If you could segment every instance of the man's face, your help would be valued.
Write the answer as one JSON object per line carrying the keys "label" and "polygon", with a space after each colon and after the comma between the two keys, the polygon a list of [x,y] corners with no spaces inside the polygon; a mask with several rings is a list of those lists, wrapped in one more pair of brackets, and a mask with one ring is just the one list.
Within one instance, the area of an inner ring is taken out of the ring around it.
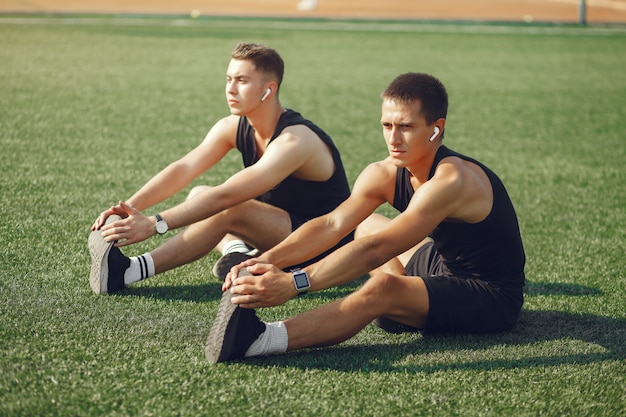
{"label": "man's face", "polygon": [[254,65],[251,61],[231,59],[227,70],[225,91],[228,105],[232,114],[237,115],[245,115],[259,107],[262,102],[261,98],[265,92],[263,75],[255,69]]}
{"label": "man's face", "polygon": [[419,100],[408,104],[388,99],[384,99],[382,105],[381,125],[383,129],[383,134],[391,158],[398,167],[408,167],[418,162],[429,147],[429,138],[433,132],[433,127],[427,125],[425,118],[421,114],[421,104]]}

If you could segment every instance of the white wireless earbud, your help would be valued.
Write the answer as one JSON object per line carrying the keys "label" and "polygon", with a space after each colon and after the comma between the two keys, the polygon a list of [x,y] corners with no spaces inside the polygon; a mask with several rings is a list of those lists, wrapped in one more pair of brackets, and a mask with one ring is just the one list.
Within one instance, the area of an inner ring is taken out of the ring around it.
{"label": "white wireless earbud", "polygon": [[433,134],[429,139],[430,142],[434,141],[434,140],[440,132],[440,128],[436,126],[434,129],[434,133]]}
{"label": "white wireless earbud", "polygon": [[272,90],[270,89],[272,88],[268,88],[263,96],[262,95],[261,101],[263,101],[268,97]]}

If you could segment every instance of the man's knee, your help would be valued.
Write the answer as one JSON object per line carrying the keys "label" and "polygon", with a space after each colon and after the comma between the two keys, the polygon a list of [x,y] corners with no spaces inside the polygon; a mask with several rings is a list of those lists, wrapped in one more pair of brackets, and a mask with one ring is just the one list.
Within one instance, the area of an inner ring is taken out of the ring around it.
{"label": "man's knee", "polygon": [[357,226],[355,233],[355,238],[359,238],[375,234],[381,230],[389,223],[390,219],[382,215],[374,213],[367,218]]}
{"label": "man's knee", "polygon": [[375,305],[377,316],[382,316],[409,327],[420,328],[424,325],[429,309],[428,292],[422,278],[402,276],[381,271],[374,274],[361,288],[362,293],[367,305]]}
{"label": "man's knee", "polygon": [[398,276],[382,271],[373,274],[363,285],[360,290],[363,296],[372,297],[375,301],[379,302],[387,297],[393,300],[393,295],[398,293],[396,291],[401,291],[401,287],[399,284]]}
{"label": "man's knee", "polygon": [[208,190],[212,188],[212,187],[205,185],[200,185],[192,188],[188,195],[186,199],[188,200],[195,197],[203,192]]}

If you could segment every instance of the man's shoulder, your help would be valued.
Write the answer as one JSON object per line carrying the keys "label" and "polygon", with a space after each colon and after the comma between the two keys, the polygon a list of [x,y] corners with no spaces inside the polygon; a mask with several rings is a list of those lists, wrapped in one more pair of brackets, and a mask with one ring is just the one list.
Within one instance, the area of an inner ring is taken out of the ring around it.
{"label": "man's shoulder", "polygon": [[470,162],[453,155],[443,158],[436,166],[432,178],[430,178],[428,182],[433,184],[442,189],[439,191],[445,190],[453,193],[460,192],[472,172],[469,166]]}
{"label": "man's shoulder", "polygon": [[311,135],[323,140],[323,135],[329,139],[331,138],[324,130],[311,120],[304,117],[298,112],[292,109],[287,108],[281,116],[277,126],[277,130],[280,130],[280,134],[300,132],[306,132],[306,134]]}
{"label": "man's shoulder", "polygon": [[219,120],[216,124],[217,125],[215,126],[220,125],[226,128],[233,129],[231,128],[237,129],[242,118],[241,116],[233,115],[228,115]]}
{"label": "man's shoulder", "polygon": [[229,115],[222,118],[215,123],[212,130],[214,130],[221,134],[224,134],[234,136],[238,130],[241,117],[234,115]]}
{"label": "man's shoulder", "polygon": [[212,146],[214,146],[219,143],[228,143],[229,146],[233,146],[235,142],[240,117],[238,116],[229,115],[220,119],[213,125],[205,138],[203,143]]}
{"label": "man's shoulder", "polygon": [[398,169],[394,163],[388,157],[386,159],[375,161],[368,164],[362,171],[359,177],[369,185],[375,187],[381,186],[385,187],[392,182],[395,182],[396,174]]}

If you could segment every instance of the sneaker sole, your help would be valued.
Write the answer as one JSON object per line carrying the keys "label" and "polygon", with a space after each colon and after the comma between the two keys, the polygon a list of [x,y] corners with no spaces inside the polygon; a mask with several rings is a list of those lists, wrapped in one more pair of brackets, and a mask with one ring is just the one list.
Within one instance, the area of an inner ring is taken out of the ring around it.
{"label": "sneaker sole", "polygon": [[[233,341],[225,339],[225,335],[229,326],[233,321],[233,317],[239,307],[231,302],[233,297],[229,290],[223,292],[222,296],[216,317],[210,330],[205,349],[206,360],[211,363],[216,363],[226,361],[230,352],[225,349],[232,345]],[[244,269],[240,271],[240,276],[247,275],[251,275]]]}
{"label": "sneaker sole", "polygon": [[[108,291],[108,274],[109,272],[107,258],[111,248],[114,242],[106,242],[101,235],[101,230],[91,231],[88,240],[88,245],[92,261],[90,273],[90,285],[93,292],[97,294],[106,294]],[[113,215],[108,217],[105,223],[106,224],[119,220],[121,218],[117,215]]]}
{"label": "sneaker sole", "polygon": [[216,261],[212,269],[212,272],[215,277],[223,281],[224,281],[227,274],[229,273],[232,266],[236,265],[244,261],[253,258],[249,255],[244,253],[239,253],[235,252],[221,257]]}

